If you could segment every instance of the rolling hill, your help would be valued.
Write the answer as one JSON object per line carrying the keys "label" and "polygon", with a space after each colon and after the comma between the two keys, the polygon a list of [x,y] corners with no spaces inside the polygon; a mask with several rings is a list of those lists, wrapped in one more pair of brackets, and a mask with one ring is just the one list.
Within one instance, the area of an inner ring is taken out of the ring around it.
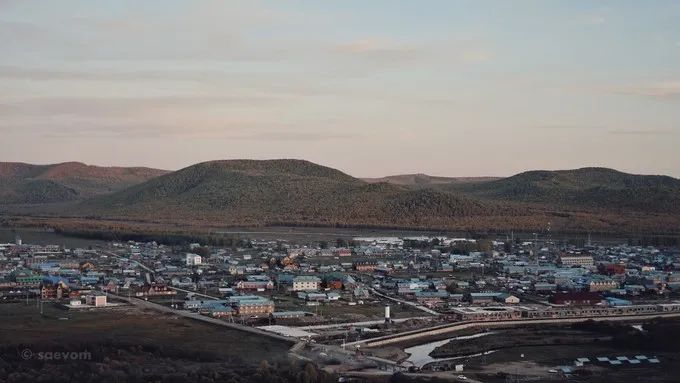
{"label": "rolling hill", "polygon": [[485,203],[451,193],[433,190],[414,190],[385,183],[370,184],[336,170],[300,160],[271,160],[265,161],[233,160],[201,163],[148,181],[119,192],[90,199],[80,204],[75,211],[91,216],[110,217],[132,217],[138,219],[170,220],[183,219],[212,221],[233,225],[248,225],[295,224],[401,226],[417,227],[465,216],[502,214],[512,214],[512,209],[492,203]]}
{"label": "rolling hill", "polygon": [[21,163],[5,162],[0,164],[0,204],[39,204],[72,201],[84,199],[98,195],[115,192],[166,173],[166,171],[139,167],[130,168],[118,167],[104,167],[90,166],[76,162],[63,163],[50,165],[36,165]]}
{"label": "rolling hill", "polygon": [[69,225],[74,230],[85,225],[105,230],[136,230],[134,225],[151,224],[164,229],[186,226],[209,228],[229,226],[326,226],[494,231],[515,230],[581,232],[585,231],[655,233],[677,232],[680,225],[680,180],[671,177],[634,175],[603,168],[589,168],[559,171],[531,171],[500,179],[463,179],[410,175],[362,180],[333,169],[302,160],[227,160],[201,163],[173,172],[142,168],[102,168],[73,163],[53,165],[0,164],[0,209],[5,217],[27,217],[43,226]]}
{"label": "rolling hill", "polygon": [[580,168],[582,169],[555,171],[530,171],[494,181],[452,185],[450,189],[467,195],[494,201],[537,203],[556,208],[580,208],[603,209],[615,211],[631,211],[680,214],[680,180],[666,176],[629,174],[606,168]]}

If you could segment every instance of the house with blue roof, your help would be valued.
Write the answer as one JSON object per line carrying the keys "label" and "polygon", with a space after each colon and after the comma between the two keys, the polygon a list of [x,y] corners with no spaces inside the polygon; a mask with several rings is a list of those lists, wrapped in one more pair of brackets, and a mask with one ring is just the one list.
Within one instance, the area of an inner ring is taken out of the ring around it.
{"label": "house with blue roof", "polygon": [[52,285],[62,284],[65,286],[69,286],[69,280],[63,276],[47,275],[48,276],[43,276],[42,280],[43,284]]}
{"label": "house with blue roof", "polygon": [[44,273],[51,272],[57,272],[61,269],[60,268],[59,264],[56,262],[44,262],[42,263],[34,264],[30,267]]}
{"label": "house with blue roof", "polygon": [[88,286],[96,285],[99,281],[101,277],[95,276],[88,276],[82,275],[78,278],[81,285]]}

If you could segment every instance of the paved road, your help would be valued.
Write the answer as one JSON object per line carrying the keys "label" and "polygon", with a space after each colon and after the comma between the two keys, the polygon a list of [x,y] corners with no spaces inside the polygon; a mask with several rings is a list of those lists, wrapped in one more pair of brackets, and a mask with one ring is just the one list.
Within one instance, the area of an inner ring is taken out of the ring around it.
{"label": "paved road", "polygon": [[383,294],[379,292],[375,289],[369,287],[369,291],[375,295],[383,298],[403,304],[408,305],[425,312],[432,315],[438,316],[440,313],[418,304],[413,302],[399,299]]}
{"label": "paved road", "polygon": [[153,275],[156,272],[139,261],[133,260],[128,259],[130,258],[123,257],[113,252],[106,250],[101,250],[101,254],[102,253],[108,256],[134,263],[138,265]]}
{"label": "paved road", "polygon": [[[122,296],[106,293],[106,295],[125,301],[136,306],[170,314],[181,316],[185,318],[196,320],[236,330],[250,333],[256,335],[263,336],[286,342],[294,345],[293,350],[294,353],[303,347],[304,343],[300,343],[298,339],[281,335],[255,328],[228,322],[187,311],[181,310],[177,310],[152,302],[136,298],[129,298]],[[377,357],[367,356],[363,357],[372,361],[383,368],[389,368],[395,370],[401,370],[399,364],[393,361]],[[327,350],[346,355],[355,358],[355,354],[349,350],[345,350],[338,346],[330,345],[320,345],[313,345],[316,347],[322,347]]]}
{"label": "paved road", "polygon": [[192,294],[208,298],[215,300],[220,300],[221,298],[208,295],[189,290],[183,289],[181,288],[168,286],[168,288],[179,291],[186,292],[184,293]]}
{"label": "paved road", "polygon": [[[294,327],[303,330],[312,330],[327,329],[348,327],[357,326],[367,326],[383,324],[385,320],[374,320],[372,321],[355,322],[347,323],[340,323],[320,325],[314,325]],[[415,317],[392,319],[392,323],[399,323],[404,322],[410,320],[428,320],[433,318],[430,316],[423,316],[419,317]]]}
{"label": "paved road", "polygon": [[659,313],[658,314],[648,315],[610,316],[603,317],[547,319],[517,320],[477,322],[463,322],[437,326],[431,328],[411,331],[395,335],[391,335],[347,343],[346,346],[364,345],[367,347],[378,347],[414,339],[457,331],[472,328],[508,327],[530,325],[555,324],[561,324],[582,322],[586,320],[601,321],[637,321],[648,320],[660,317],[680,317],[680,313],[663,314]]}

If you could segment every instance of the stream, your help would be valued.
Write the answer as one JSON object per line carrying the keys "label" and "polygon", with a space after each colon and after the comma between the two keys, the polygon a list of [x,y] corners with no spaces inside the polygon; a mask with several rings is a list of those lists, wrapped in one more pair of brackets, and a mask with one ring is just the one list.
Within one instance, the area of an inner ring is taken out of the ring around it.
{"label": "stream", "polygon": [[448,358],[434,358],[429,355],[436,348],[444,345],[453,340],[462,340],[478,338],[496,333],[494,332],[485,332],[476,334],[464,336],[455,337],[439,341],[432,342],[404,349],[406,353],[410,354],[408,358],[403,363],[411,363],[415,366],[421,368],[427,364],[434,362],[464,359],[491,354],[497,350],[492,350],[480,353],[470,355],[466,355]]}

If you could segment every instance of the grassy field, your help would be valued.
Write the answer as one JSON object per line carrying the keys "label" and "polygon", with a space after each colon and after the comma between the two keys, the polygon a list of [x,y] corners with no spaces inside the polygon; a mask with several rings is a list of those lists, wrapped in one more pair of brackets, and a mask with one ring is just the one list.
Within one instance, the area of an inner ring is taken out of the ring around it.
{"label": "grassy field", "polygon": [[250,364],[257,364],[264,359],[279,359],[286,356],[288,345],[267,338],[259,337],[169,315],[165,315],[128,306],[117,308],[84,311],[64,310],[48,304],[43,306],[44,316],[40,314],[34,302],[30,305],[20,304],[0,304],[0,337],[5,347],[18,346],[38,349],[45,348],[50,349],[55,347],[67,350],[77,350],[85,345],[95,345],[112,342],[122,347],[130,345],[160,347],[168,350],[209,354],[212,359],[245,365]]}
{"label": "grassy field", "polygon": [[318,369],[314,363],[289,357],[288,344],[191,320],[130,307],[82,311],[66,311],[47,304],[44,308],[44,315],[40,315],[34,304],[2,304],[0,311],[0,382],[112,383],[133,382],[199,382],[203,383],[294,382],[315,377],[318,382],[335,382],[338,378]]}

